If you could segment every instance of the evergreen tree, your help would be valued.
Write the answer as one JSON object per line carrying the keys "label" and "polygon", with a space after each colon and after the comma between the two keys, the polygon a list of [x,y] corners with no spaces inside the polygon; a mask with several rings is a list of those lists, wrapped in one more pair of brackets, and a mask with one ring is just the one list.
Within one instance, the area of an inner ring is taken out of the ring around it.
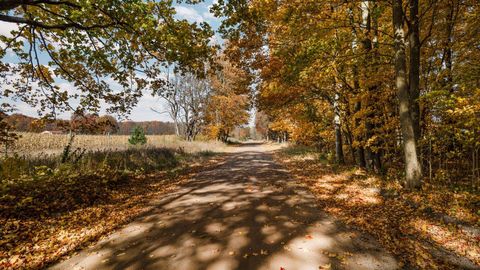
{"label": "evergreen tree", "polygon": [[139,126],[136,126],[133,130],[129,139],[130,140],[128,140],[131,145],[136,145],[140,144],[142,145],[146,144],[147,140],[146,135],[145,137],[145,132],[143,128]]}

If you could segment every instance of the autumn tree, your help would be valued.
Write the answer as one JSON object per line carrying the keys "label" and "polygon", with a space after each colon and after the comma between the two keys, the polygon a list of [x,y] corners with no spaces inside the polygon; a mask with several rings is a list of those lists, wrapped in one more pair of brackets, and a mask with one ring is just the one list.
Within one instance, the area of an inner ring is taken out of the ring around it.
{"label": "autumn tree", "polygon": [[118,122],[113,116],[109,115],[102,115],[104,116],[100,116],[96,119],[97,133],[108,135],[112,134],[117,133],[119,129],[119,125]]}
{"label": "autumn tree", "polygon": [[[79,113],[98,112],[101,100],[110,105],[109,112],[127,114],[142,94],[152,84],[160,84],[165,82],[159,74],[163,66],[175,62],[180,69],[201,69],[212,49],[208,44],[212,31],[206,23],[198,24],[176,19],[172,1],[162,1],[158,2],[137,0],[126,1],[114,0],[90,1],[85,0],[73,1],[0,1],[0,21],[14,25],[16,29],[6,36],[0,36],[1,45],[0,59],[6,55],[7,50],[14,53],[16,60],[12,63],[1,62],[0,67],[2,82],[1,96],[15,97],[40,108],[40,112],[52,117],[61,111],[70,111]],[[72,87],[65,87],[65,80]],[[147,76],[139,76],[141,72]]]}
{"label": "autumn tree", "polygon": [[[415,126],[412,107],[413,106],[408,87],[412,82],[407,80],[407,67],[406,63],[407,59],[405,52],[405,38],[404,25],[403,0],[395,0],[393,4],[393,26],[395,42],[395,61],[396,81],[399,103],[399,107],[400,123],[402,132],[405,163],[406,179],[406,185],[409,187],[416,187],[420,186],[421,178],[422,174],[417,151],[417,142],[415,134]],[[418,3],[414,3],[413,5],[418,5]]]}
{"label": "autumn tree", "polygon": [[248,111],[250,107],[250,96],[249,79],[246,73],[226,60],[224,56],[218,56],[216,64],[217,64],[210,77],[210,81],[212,92],[208,102],[205,116],[207,133],[210,137],[218,139],[226,142],[230,134],[235,128],[248,123],[249,117]]}
{"label": "autumn tree", "polygon": [[3,147],[5,158],[8,154],[9,148],[12,146],[19,137],[16,133],[13,132],[13,127],[5,121],[4,121],[6,117],[6,113],[0,110],[0,145]]}
{"label": "autumn tree", "polygon": [[260,111],[256,111],[255,116],[254,126],[255,128],[255,138],[258,139],[264,139],[268,141],[269,139],[269,130],[268,125],[269,127],[269,121],[268,117],[264,112]]}
{"label": "autumn tree", "polygon": [[167,84],[165,88],[155,89],[155,94],[159,96],[162,100],[166,102],[165,110],[160,110],[156,108],[150,108],[155,112],[161,115],[162,114],[167,113],[173,121],[175,130],[175,135],[180,137],[180,101],[180,97],[181,93],[180,85],[181,76],[171,76],[174,78],[170,78],[170,71],[167,71]]}
{"label": "autumn tree", "polygon": [[252,82],[256,87],[256,107],[268,116],[270,127],[286,131],[290,139],[298,143],[316,144],[324,151],[335,152],[339,163],[344,162],[355,162],[360,166],[383,174],[386,168],[403,163],[405,175],[404,185],[413,188],[421,185],[423,171],[428,170],[428,177],[461,170],[444,171],[448,163],[456,165],[450,168],[468,168],[461,164],[470,164],[472,177],[478,174],[478,144],[471,143],[478,139],[478,124],[473,124],[478,116],[478,50],[474,49],[478,41],[478,5],[473,1],[442,0],[421,2],[416,0],[386,2],[373,0],[369,1],[268,1],[219,1],[212,9],[219,16],[226,17],[220,29],[227,41],[226,55],[253,78]]}

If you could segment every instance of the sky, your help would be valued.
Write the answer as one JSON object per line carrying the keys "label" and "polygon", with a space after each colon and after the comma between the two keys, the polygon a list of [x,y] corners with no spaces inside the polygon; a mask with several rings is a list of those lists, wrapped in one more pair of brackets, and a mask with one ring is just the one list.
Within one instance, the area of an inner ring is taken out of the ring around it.
{"label": "sky", "polygon": [[[159,114],[153,111],[152,108],[158,111],[165,111],[165,103],[159,97],[152,97],[149,93],[145,93],[133,110],[129,117],[130,120],[137,121],[150,121],[154,120],[165,121],[171,121],[171,119],[167,113]],[[174,5],[177,13],[176,16],[179,19],[185,19],[191,22],[206,22],[216,31],[220,25],[220,20],[214,17],[209,11],[210,7],[215,0],[206,0],[203,2],[195,5],[185,4],[186,3]],[[7,100],[10,103],[16,106],[16,113],[20,113],[31,116],[36,117],[38,116],[36,108],[34,108],[20,101]],[[5,35],[10,36],[10,31],[17,28],[16,24],[0,22],[0,35]],[[7,52],[7,56],[1,61],[8,62],[15,62],[15,56],[12,52]],[[73,85],[66,81],[60,81],[61,86],[75,92]],[[71,113],[70,111],[57,116],[60,118],[69,118]],[[221,37],[216,33],[215,38],[216,42],[220,43]],[[100,114],[104,113],[103,109]]]}

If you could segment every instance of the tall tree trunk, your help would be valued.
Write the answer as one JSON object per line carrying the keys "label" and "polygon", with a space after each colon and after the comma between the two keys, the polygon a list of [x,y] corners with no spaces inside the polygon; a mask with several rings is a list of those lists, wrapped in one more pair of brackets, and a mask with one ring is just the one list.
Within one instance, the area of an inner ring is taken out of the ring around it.
{"label": "tall tree trunk", "polygon": [[420,163],[418,159],[417,148],[414,132],[413,122],[411,116],[411,107],[407,81],[405,42],[405,36],[403,26],[403,15],[402,0],[394,0],[393,5],[393,16],[395,60],[396,83],[398,100],[399,100],[399,108],[401,132],[402,132],[406,174],[405,185],[408,188],[420,187],[422,174]]}
{"label": "tall tree trunk", "polygon": [[175,134],[176,136],[180,136],[180,133],[179,126],[177,118],[174,119],[174,124]]}
{"label": "tall tree trunk", "polygon": [[455,12],[456,8],[454,3],[452,1],[448,1],[447,8],[448,6],[448,12],[446,18],[446,36],[443,55],[443,59],[446,70],[446,80],[447,86],[452,93],[453,91],[453,87],[452,64],[452,57],[453,53],[452,50],[453,36],[453,32],[455,24]]}
{"label": "tall tree trunk", "polygon": [[339,164],[343,164],[345,163],[344,159],[343,148],[342,134],[341,129],[341,124],[340,111],[338,101],[339,97],[338,92],[336,95],[335,93],[334,107],[334,111],[335,117],[334,115],[335,136],[335,146],[336,162]]}
{"label": "tall tree trunk", "polygon": [[[359,80],[358,64],[355,61],[352,68],[353,78],[353,84],[355,92],[354,94],[356,95],[358,99],[355,103],[354,108],[354,114],[360,111],[362,106],[361,99],[357,96],[359,96],[361,92]],[[350,144],[353,148],[353,140],[358,141],[360,145],[355,149],[355,153],[357,157],[356,161],[359,167],[364,168],[366,167],[365,153],[364,148],[362,144],[363,143],[363,139],[361,135],[357,135],[354,138],[350,132]],[[349,14],[350,22],[352,26],[352,32],[354,39],[352,42],[352,49],[356,54],[357,48],[357,32],[355,24],[353,8],[349,8]],[[354,129],[358,129],[360,125],[360,119],[356,116],[354,123]]]}
{"label": "tall tree trunk", "polygon": [[[372,74],[379,74],[379,57],[380,59],[379,50],[378,37],[379,33],[378,16],[376,15],[371,16],[371,21],[373,33],[372,45],[373,55],[372,59],[373,70]],[[377,139],[375,143],[376,149],[374,153],[374,158],[373,162],[374,166],[380,174],[383,170],[382,161],[382,143],[380,139]],[[378,99],[378,93],[379,85],[378,80],[374,80],[374,84],[371,89],[371,91],[375,98],[375,111],[382,111],[378,109],[380,103]],[[378,128],[382,127],[385,124],[381,117],[375,117],[378,119],[376,124],[374,126]],[[371,14],[376,14],[378,6],[377,0],[373,0],[373,2]],[[381,138],[381,136],[378,137]]]}
{"label": "tall tree trunk", "polygon": [[409,78],[409,90],[411,102],[411,116],[413,123],[413,127],[415,138],[418,143],[421,135],[419,97],[420,95],[419,83],[420,85],[420,47],[419,28],[418,5],[418,0],[409,0],[410,15],[409,34],[410,61]]}
{"label": "tall tree trunk", "polygon": [[[453,33],[455,21],[455,6],[452,1],[448,1],[447,7],[446,24],[446,34],[445,43],[443,51],[442,63],[445,67],[445,75],[444,86],[452,95],[454,91],[454,87],[452,69],[453,64],[452,61],[452,56],[453,52],[452,49],[453,37]],[[456,141],[455,134],[452,130],[449,135],[449,140],[447,143],[447,151],[455,151],[455,143]],[[446,122],[447,125],[454,125],[453,119],[447,117]]]}
{"label": "tall tree trunk", "polygon": [[[341,120],[339,104],[339,97],[340,99],[339,92],[343,88],[339,86],[339,77],[341,73],[337,68],[337,65],[335,61],[333,61],[332,66],[335,72],[333,79],[333,89],[335,94],[333,102],[334,116],[335,141],[335,146],[336,162],[339,164],[345,164],[343,149],[343,145],[341,127]],[[338,34],[335,30],[335,39],[338,44],[339,41]],[[331,5],[332,12],[334,9],[333,5]],[[337,46],[334,50],[340,50]]]}
{"label": "tall tree trunk", "polygon": [[[358,166],[362,168],[366,168],[365,152],[364,149],[363,145],[359,145],[357,149]],[[357,101],[355,104],[355,112],[357,112],[361,110],[361,101]],[[358,119],[355,120],[357,128],[360,124],[360,119],[356,118]],[[357,140],[360,142],[362,141],[361,136],[360,137],[359,135]]]}
{"label": "tall tree trunk", "polygon": [[[373,64],[372,50],[371,29],[371,20],[370,1],[362,1],[360,5],[362,13],[362,25],[365,30],[365,37],[362,42],[365,55],[364,66],[363,72],[366,84],[365,87],[367,91],[367,98],[365,103],[365,107],[370,111],[366,116],[365,122],[366,136],[365,141],[369,141],[369,140],[373,135],[374,124],[373,123],[375,109],[371,109],[374,104],[372,101],[376,87],[371,81],[372,68],[371,67]],[[372,150],[371,146],[367,146],[365,150],[366,150],[366,167],[369,169],[375,169],[375,164],[374,160],[375,158],[375,154]]]}
{"label": "tall tree trunk", "polygon": [[353,162],[355,163],[356,161],[356,153],[353,146],[353,141],[354,141],[351,128],[350,127],[348,119],[351,119],[352,115],[350,109],[350,105],[347,105],[347,108],[345,114],[346,114],[344,124],[345,122],[345,127],[344,132],[345,136],[344,136],[347,141],[347,142]]}

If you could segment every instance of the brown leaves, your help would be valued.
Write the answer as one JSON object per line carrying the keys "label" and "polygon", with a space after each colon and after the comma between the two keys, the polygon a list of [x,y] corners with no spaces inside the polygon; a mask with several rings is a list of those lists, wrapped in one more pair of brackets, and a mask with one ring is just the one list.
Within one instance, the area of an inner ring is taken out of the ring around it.
{"label": "brown leaves", "polygon": [[[301,182],[315,194],[321,208],[348,224],[353,225],[374,236],[391,252],[397,255],[403,264],[424,269],[455,269],[459,267],[452,261],[444,259],[449,256],[460,256],[465,257],[472,261],[474,266],[480,264],[480,246],[478,246],[478,235],[464,232],[461,226],[445,222],[445,216],[455,216],[456,220],[471,229],[466,231],[478,230],[476,221],[479,217],[472,208],[468,208],[469,202],[478,200],[478,196],[464,194],[460,195],[445,188],[435,186],[431,186],[421,191],[407,192],[377,177],[367,175],[363,172],[354,171],[349,168],[333,171],[331,167],[307,160],[297,159],[290,159],[276,156],[280,161],[285,164],[296,177]],[[379,191],[381,186],[394,190],[394,196],[384,198]],[[325,255],[331,258],[338,255],[327,253]],[[456,206],[457,211],[452,211],[453,201]],[[306,240],[312,236],[306,235]]]}
{"label": "brown leaves", "polygon": [[[130,177],[120,185],[109,185],[107,189],[102,188],[101,179],[97,181],[92,178],[82,178],[82,182],[70,182],[75,187],[87,183],[98,186],[83,194],[78,194],[80,198],[70,197],[62,185],[54,186],[56,193],[44,194],[51,197],[47,204],[37,198],[29,202],[28,207],[17,213],[8,215],[4,204],[0,205],[0,222],[2,226],[0,232],[0,269],[31,269],[42,268],[64,256],[81,246],[97,239],[103,235],[110,232],[120,225],[128,222],[135,217],[151,208],[149,201],[173,190],[180,184],[191,178],[193,173],[210,167],[212,163],[203,161],[202,166],[192,166],[185,169],[175,178],[170,178],[164,171],[144,177]],[[106,192],[103,197],[98,192]],[[62,207],[64,211],[58,212]],[[53,209],[57,212],[49,212]]]}

